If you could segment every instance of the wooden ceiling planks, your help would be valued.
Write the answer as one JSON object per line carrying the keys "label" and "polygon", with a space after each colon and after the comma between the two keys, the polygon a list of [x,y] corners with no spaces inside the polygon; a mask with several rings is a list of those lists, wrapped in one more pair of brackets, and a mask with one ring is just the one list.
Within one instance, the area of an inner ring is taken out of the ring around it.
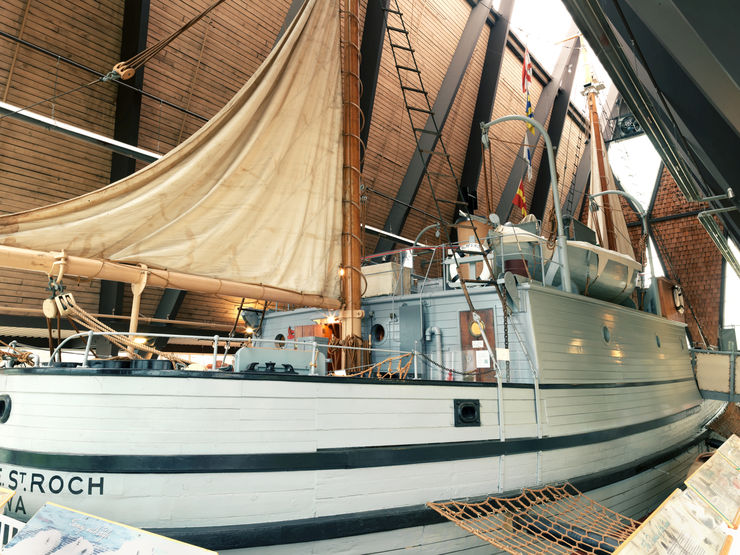
{"label": "wooden ceiling planks", "polygon": [[[275,0],[267,10],[262,3],[225,3],[152,61],[144,69],[144,91],[208,118],[217,112],[246,81],[270,51],[290,5],[290,0]],[[107,185],[110,166],[110,152],[7,119],[0,122],[0,192],[6,200],[2,209],[9,212],[56,202]],[[119,59],[123,0],[100,3],[90,0],[74,0],[73,7],[62,11],[52,0],[32,0],[24,32],[25,39],[105,73]],[[385,44],[365,163],[365,184],[387,197],[394,198],[415,148],[389,46]],[[465,0],[400,0],[425,84],[433,103],[471,8]],[[483,30],[443,131],[443,137],[458,176],[462,169],[489,28]],[[139,146],[164,154],[203,125],[203,120],[145,97],[142,101]],[[116,84],[100,84],[56,102],[54,112],[59,119],[112,137],[113,131]],[[54,91],[55,59],[21,46],[7,101],[22,105],[50,96]],[[174,3],[163,0],[151,0],[147,45],[155,44],[209,4],[211,0]],[[521,89],[521,62],[512,49],[518,47],[511,40],[505,54],[493,117],[524,111]],[[498,199],[525,131],[522,124],[505,124],[494,130],[496,138],[509,142],[494,142],[493,196]],[[179,312],[180,318],[232,324],[237,299],[208,299],[203,295],[188,294]],[[0,272],[0,299],[18,298],[21,304],[38,306],[44,295],[45,276]],[[557,160],[560,173],[566,155],[571,161],[562,180],[566,191],[574,168],[574,151],[579,131],[568,118]],[[6,0],[0,19],[0,30],[18,34],[27,0]],[[393,201],[368,193],[367,223],[381,228]],[[56,82],[57,91],[91,81],[92,74],[60,64]],[[15,44],[0,38],[0,95],[4,89]],[[412,238],[433,219],[412,210],[401,234]],[[96,313],[98,284],[77,284],[83,307]],[[423,183],[414,205],[431,214],[437,213],[427,185]],[[161,291],[146,292],[141,313],[152,317]],[[438,198],[456,200],[457,192],[452,185],[437,187]],[[479,189],[479,215],[490,212],[481,178]],[[536,79],[531,88],[535,103],[543,86]],[[366,233],[366,251],[371,252],[377,238]],[[451,203],[442,204],[446,219],[454,213]],[[33,110],[49,115],[52,108],[46,104]],[[535,172],[541,155],[535,155]],[[440,171],[437,161],[430,170]]]}

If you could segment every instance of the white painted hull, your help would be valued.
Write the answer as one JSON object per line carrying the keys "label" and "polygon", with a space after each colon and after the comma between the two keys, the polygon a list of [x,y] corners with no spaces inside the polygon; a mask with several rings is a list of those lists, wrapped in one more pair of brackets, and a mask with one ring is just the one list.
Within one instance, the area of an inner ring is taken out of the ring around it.
{"label": "white painted hull", "polygon": [[[47,500],[141,527],[171,529],[298,521],[418,505],[434,500],[478,496],[571,479],[619,467],[679,444],[695,436],[721,404],[712,402],[686,409],[679,406],[653,412],[658,419],[686,411],[665,425],[606,441],[553,449],[564,435],[532,441],[544,449],[497,456],[466,458],[467,441],[485,450],[486,442],[504,448],[517,445],[518,438],[510,434],[504,445],[497,440],[496,387],[471,386],[285,382],[199,378],[173,378],[121,376],[44,376],[10,375],[0,377],[1,388],[13,398],[13,417],[2,428],[2,445],[6,452],[34,452],[113,456],[99,467],[134,464],[122,472],[84,471],[92,463],[80,456],[83,469],[63,472],[69,463],[63,457],[44,464],[2,464],[0,483],[19,490],[11,516],[19,518],[32,514]],[[357,468],[262,471],[208,471],[209,463],[219,468],[221,458],[239,457],[239,453],[291,458],[274,464],[287,464],[320,452],[339,457],[359,457]],[[418,445],[444,443],[453,451],[444,461],[365,466],[360,448],[375,445]],[[531,439],[535,424],[527,425],[532,401],[530,389],[505,389],[507,429],[521,429]],[[461,396],[481,398],[481,428],[453,428],[451,399]],[[177,462],[180,455],[206,456],[199,471],[179,473]],[[579,434],[613,429],[608,420],[580,425]],[[147,472],[147,465],[161,465],[170,472]],[[405,407],[393,415],[389,405]],[[621,416],[622,427],[633,419]],[[681,400],[674,383],[672,395]]]}
{"label": "white painted hull", "polygon": [[[280,545],[229,551],[229,555],[249,555],[256,553],[267,555],[305,555],[384,553],[439,555],[449,553],[465,553],[471,555],[496,555],[504,553],[488,543],[451,523],[441,523],[388,532],[361,535],[308,543]],[[687,473],[700,449],[694,447],[681,455],[636,476],[590,491],[589,496],[616,511],[634,518],[640,518],[651,511],[675,489]]]}
{"label": "white painted hull", "polygon": [[[283,544],[288,552],[363,552],[413,548],[435,553],[482,546],[423,506],[428,501],[481,496],[567,480],[588,490],[622,479],[646,479],[634,476],[636,463],[648,469],[697,445],[703,425],[723,406],[721,402],[701,400],[681,338],[682,328],[664,320],[597,301],[534,289],[521,295],[521,304],[536,306],[516,315],[529,356],[539,371],[539,403],[535,403],[535,385],[521,380],[505,384],[501,400],[493,383],[412,381],[398,382],[350,378],[160,371],[110,371],[74,369],[9,370],[0,374],[0,391],[13,399],[9,419],[0,425],[0,483],[18,490],[10,515],[24,520],[48,500],[137,526],[152,529],[225,552]],[[454,399],[468,399],[480,402],[480,426],[455,427]],[[565,317],[569,309],[580,315],[567,330],[547,325],[548,313]],[[629,495],[647,512],[646,488],[638,488]],[[602,339],[600,323],[611,326],[610,341]],[[524,363],[513,348],[512,370]]]}

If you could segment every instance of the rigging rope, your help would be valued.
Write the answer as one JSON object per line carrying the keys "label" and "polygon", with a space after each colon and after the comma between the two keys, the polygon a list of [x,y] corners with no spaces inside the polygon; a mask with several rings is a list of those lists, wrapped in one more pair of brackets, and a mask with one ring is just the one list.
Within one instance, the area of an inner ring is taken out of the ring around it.
{"label": "rigging rope", "polygon": [[128,60],[120,62],[113,67],[113,72],[124,81],[134,76],[135,72],[144,65],[183,33],[189,29],[214,9],[226,0],[218,0],[193,18],[169,36],[150,47],[137,54]]}
{"label": "rigging rope", "polygon": [[[389,357],[379,362],[369,366],[365,365],[355,365],[352,367],[360,370],[356,372],[349,372],[350,368],[345,368],[346,377],[363,377],[372,378],[374,372],[377,379],[405,379],[408,374],[410,366],[414,359],[414,353],[407,353],[405,354]],[[339,376],[335,372],[334,376]],[[396,363],[394,368],[394,362]]]}
{"label": "rigging rope", "polygon": [[[16,42],[15,48],[11,63],[7,74],[4,92],[2,98],[4,103],[7,99],[14,73],[20,47],[20,43]],[[22,38],[26,25],[31,4],[31,0],[27,0],[18,35],[18,39]]]}
{"label": "rigging rope", "polygon": [[[110,81],[107,75],[73,60],[50,51],[37,45],[10,34],[0,29],[0,36],[21,45],[50,57],[57,59],[66,64],[89,73],[99,76],[105,81]],[[195,113],[173,103],[165,100],[149,92],[143,90],[128,83],[116,79],[114,81],[118,86],[126,88],[135,92],[145,97],[158,101],[171,108],[189,115],[204,122],[208,121],[208,118],[199,114]]]}
{"label": "rigging rope", "polygon": [[26,106],[0,116],[0,120],[17,114],[23,111],[28,110],[36,106],[44,103],[53,101],[66,95],[71,94],[87,87],[89,87],[97,83],[105,80],[105,77],[101,77],[90,82],[68,90],[59,94],[55,94],[50,97],[38,101]]}
{"label": "rigging rope", "polygon": [[[199,54],[189,87],[187,100],[185,106],[186,110],[189,110],[192,98],[194,86],[198,77],[209,31],[211,29],[212,19],[210,19],[204,31]],[[182,142],[182,138],[186,123],[187,112],[183,114],[177,141],[178,146]],[[161,110],[161,104],[160,106],[160,112]]]}
{"label": "rigging rope", "polygon": [[18,350],[14,341],[9,344],[1,340],[0,341],[0,345],[9,349],[7,350],[0,350],[0,356],[4,359],[9,359],[13,365],[21,364],[23,365],[32,366],[33,362],[32,357],[34,353]]}
{"label": "rigging rope", "polygon": [[132,338],[124,335],[112,335],[117,331],[102,322],[80,307],[70,293],[53,296],[53,302],[57,310],[56,316],[58,321],[62,315],[95,332],[100,333],[109,341],[120,349],[125,350],[129,349],[134,358],[143,358],[133,350],[140,350],[166,358],[176,364],[188,365],[187,361],[171,354],[159,350],[148,345],[135,342]]}

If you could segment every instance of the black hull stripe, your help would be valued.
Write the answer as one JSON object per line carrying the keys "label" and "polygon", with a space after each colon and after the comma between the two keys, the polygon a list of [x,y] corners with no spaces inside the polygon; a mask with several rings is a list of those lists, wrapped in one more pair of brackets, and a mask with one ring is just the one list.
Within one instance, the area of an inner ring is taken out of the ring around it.
{"label": "black hull stripe", "polygon": [[[188,528],[169,528],[151,529],[152,532],[217,551],[293,543],[318,541],[342,537],[374,533],[447,522],[441,515],[423,505],[346,514],[318,518],[255,524]],[[704,432],[684,444],[621,466],[568,480],[581,491],[586,492],[630,478],[681,455],[705,439],[709,432]],[[518,490],[501,495],[518,495]],[[680,477],[676,477],[676,482],[680,482]]]}
{"label": "black hull stripe", "polygon": [[488,440],[393,446],[322,449],[315,452],[263,454],[185,455],[78,455],[32,452],[0,448],[0,463],[69,472],[155,474],[195,473],[280,472],[363,468],[449,461],[510,455],[596,444],[647,431],[679,421],[698,411],[701,405],[696,405],[671,415],[644,422],[602,430],[555,437],[514,439],[505,441]]}
{"label": "black hull stripe", "polygon": [[[315,383],[343,383],[370,384],[388,386],[474,387],[495,388],[496,382],[443,381],[437,380],[396,380],[365,378],[297,375],[259,372],[255,373],[239,372],[155,370],[94,368],[58,368],[54,367],[28,368],[19,367],[10,369],[1,369],[0,373],[10,375],[92,376],[169,378],[270,381],[281,381]],[[540,389],[594,389],[653,386],[691,381],[695,381],[693,377],[675,378],[677,379],[627,382],[561,383],[540,383]],[[533,383],[503,383],[504,389],[533,389]]]}
{"label": "black hull stripe", "polygon": [[[549,389],[596,389],[652,386],[688,382],[696,382],[693,377],[682,378],[658,381],[622,382],[596,383],[580,383],[576,384],[566,383],[539,384],[540,390]],[[528,388],[532,388],[532,384],[511,384],[514,385],[524,385]]]}

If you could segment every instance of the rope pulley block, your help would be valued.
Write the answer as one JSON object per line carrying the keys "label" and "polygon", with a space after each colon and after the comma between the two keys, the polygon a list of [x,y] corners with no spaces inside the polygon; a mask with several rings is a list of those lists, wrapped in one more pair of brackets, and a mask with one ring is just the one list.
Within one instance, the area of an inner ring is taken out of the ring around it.
{"label": "rope pulley block", "polygon": [[[57,261],[52,267],[52,272],[55,264],[60,266],[59,276],[55,277],[50,274],[48,283],[47,290],[51,292],[51,296],[43,301],[42,308],[44,314],[47,319],[56,319],[60,314],[59,308],[56,301],[57,297],[64,294],[65,287],[61,282],[61,278],[63,277],[64,261]],[[70,301],[74,304],[74,298]]]}
{"label": "rope pulley block", "polygon": [[136,71],[136,69],[127,66],[126,62],[120,62],[113,66],[113,71],[120,76],[120,80],[127,80],[133,77]]}
{"label": "rope pulley block", "polygon": [[[64,293],[51,299],[46,299],[44,302],[44,313],[47,317],[51,318],[46,311],[47,304],[46,301],[53,301],[59,316],[66,317],[72,314],[76,305],[76,301],[71,293]],[[53,317],[57,317],[55,313]]]}

